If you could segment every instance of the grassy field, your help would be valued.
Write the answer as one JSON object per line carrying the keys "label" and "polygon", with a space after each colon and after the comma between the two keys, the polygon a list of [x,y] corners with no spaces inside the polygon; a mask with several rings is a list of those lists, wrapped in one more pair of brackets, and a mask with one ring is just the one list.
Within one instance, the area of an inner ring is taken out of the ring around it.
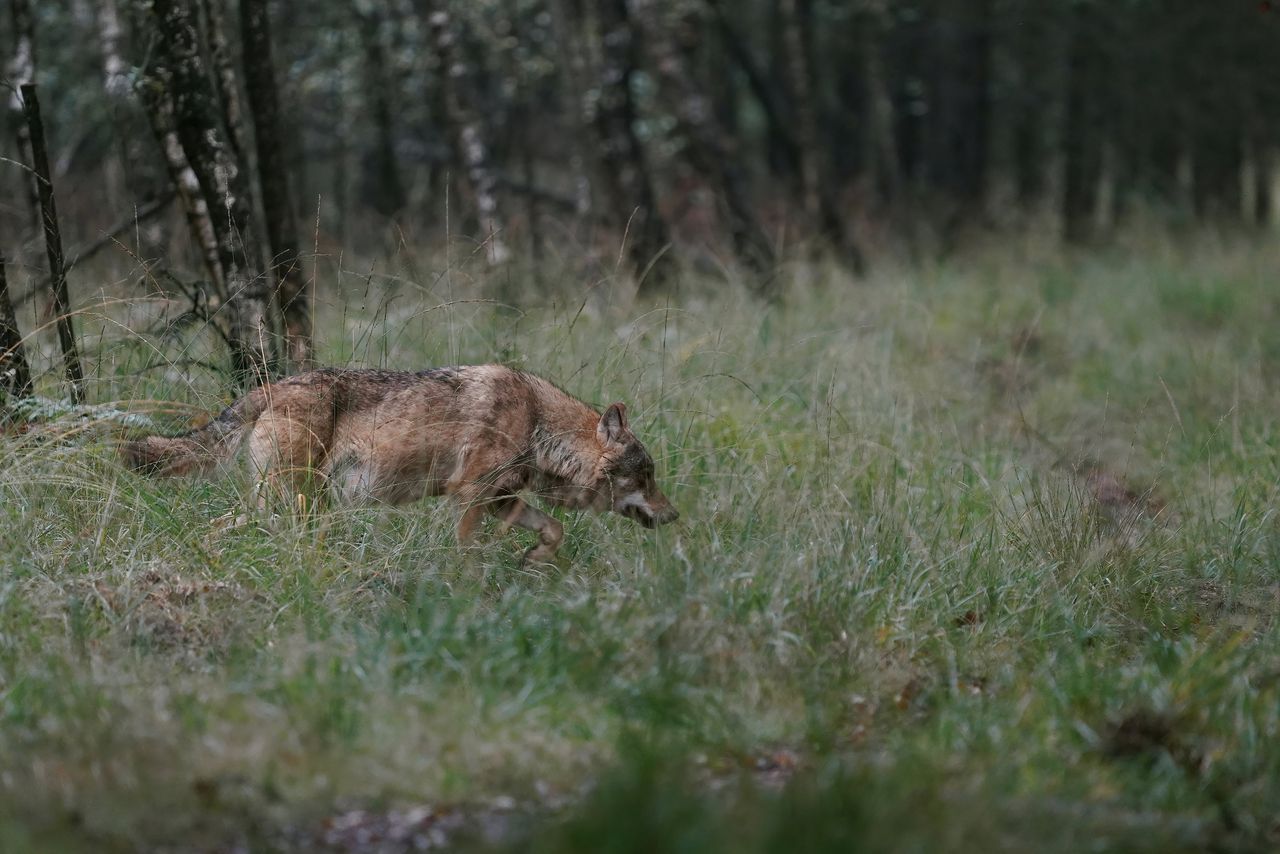
{"label": "grassy field", "polygon": [[185,426],[228,401],[224,380],[196,363],[217,356],[206,335],[139,336],[163,306],[142,300],[88,308],[82,319],[95,409],[58,416],[50,404],[0,445],[0,850],[408,850],[430,844],[557,851],[1009,850],[1265,850],[1280,844],[1280,520],[1280,289],[1280,248],[1201,241],[1193,248],[1152,245],[1073,258],[1010,250],[850,279],[819,266],[785,270],[784,304],[768,308],[733,288],[687,290],[660,305],[636,305],[600,287],[523,300],[520,309],[481,301],[512,290],[477,270],[368,277],[325,257],[316,263],[323,362],[408,368],[498,360],[540,372],[594,404],[625,400],[682,520],[652,533],[617,517],[567,517],[563,567],[520,570],[528,534],[486,539],[463,553],[452,543],[452,508],[435,501],[405,509],[335,509],[223,530],[212,521],[245,505],[243,476],[155,483],[122,471],[113,450],[123,432]]}

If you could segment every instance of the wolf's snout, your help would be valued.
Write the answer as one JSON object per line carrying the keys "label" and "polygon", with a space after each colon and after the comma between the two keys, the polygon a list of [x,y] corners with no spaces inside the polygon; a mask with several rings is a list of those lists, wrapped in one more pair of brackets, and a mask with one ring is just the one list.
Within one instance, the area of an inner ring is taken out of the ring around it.
{"label": "wolf's snout", "polygon": [[679,512],[668,502],[664,501],[660,504],[647,501],[642,503],[628,503],[617,509],[618,512],[647,528],[654,528],[675,521],[679,516]]}

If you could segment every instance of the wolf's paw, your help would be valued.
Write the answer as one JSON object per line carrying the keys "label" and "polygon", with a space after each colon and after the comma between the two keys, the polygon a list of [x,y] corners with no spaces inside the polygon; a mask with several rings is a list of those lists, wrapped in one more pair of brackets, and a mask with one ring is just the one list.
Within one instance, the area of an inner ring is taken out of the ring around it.
{"label": "wolf's paw", "polygon": [[558,569],[563,567],[563,559],[558,557],[555,551],[547,548],[541,544],[527,550],[523,555],[519,564],[519,570],[535,570],[539,568],[554,568]]}
{"label": "wolf's paw", "polygon": [[269,530],[273,530],[279,527],[285,517],[277,513],[268,513],[249,511],[237,513],[228,513],[214,519],[211,524],[214,531],[228,531],[255,525],[260,525]]}
{"label": "wolf's paw", "polygon": [[248,524],[252,521],[252,515],[247,513],[238,513],[229,512],[211,520],[211,528],[216,531],[229,530],[241,527]]}

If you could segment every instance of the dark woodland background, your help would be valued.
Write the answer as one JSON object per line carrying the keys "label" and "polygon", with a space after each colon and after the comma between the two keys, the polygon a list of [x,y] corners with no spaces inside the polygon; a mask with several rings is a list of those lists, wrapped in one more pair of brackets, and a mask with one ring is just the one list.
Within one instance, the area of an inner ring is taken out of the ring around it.
{"label": "dark woodland background", "polygon": [[358,0],[5,0],[6,103],[0,185],[0,249],[8,259],[13,302],[39,299],[49,274],[36,179],[19,165],[33,162],[31,125],[17,87],[36,82],[63,242],[69,257],[127,245],[180,280],[206,282],[211,300],[227,302],[225,335],[243,380],[265,363],[305,363],[310,356],[308,298],[296,259],[316,251],[365,254],[466,243],[475,257],[576,282],[621,271],[649,293],[669,288],[690,270],[737,276],[767,297],[786,299],[780,261],[821,255],[860,270],[881,256],[933,257],[988,235],[1030,230],[1064,242],[1101,242],[1124,226],[1262,228],[1273,218],[1274,153],[1280,138],[1280,11],[1253,0],[1053,0],[598,0]]}

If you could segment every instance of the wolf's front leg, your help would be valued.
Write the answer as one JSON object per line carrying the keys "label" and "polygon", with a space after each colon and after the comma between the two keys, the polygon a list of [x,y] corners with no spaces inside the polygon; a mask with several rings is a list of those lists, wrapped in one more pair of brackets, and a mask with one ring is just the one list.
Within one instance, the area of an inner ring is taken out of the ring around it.
{"label": "wolf's front leg", "polygon": [[486,511],[486,505],[473,503],[464,510],[458,522],[456,530],[456,539],[459,545],[466,545],[472,541],[476,528]]}
{"label": "wolf's front leg", "polygon": [[522,562],[551,563],[563,539],[563,527],[561,523],[546,513],[529,504],[519,497],[513,496],[493,505],[492,512],[503,520],[504,527],[516,526],[539,533],[539,543],[528,550],[522,558]]}

